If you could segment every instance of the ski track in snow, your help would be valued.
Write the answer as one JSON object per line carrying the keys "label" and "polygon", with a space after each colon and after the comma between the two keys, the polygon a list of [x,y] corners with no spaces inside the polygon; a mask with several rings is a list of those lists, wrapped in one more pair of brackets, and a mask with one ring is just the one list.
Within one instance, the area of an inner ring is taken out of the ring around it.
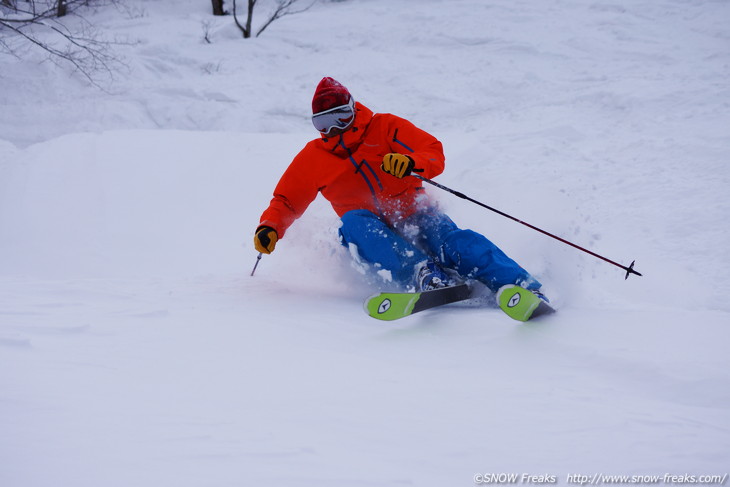
{"label": "ski track in snow", "polygon": [[[84,13],[103,33],[131,41],[114,49],[126,65],[104,91],[31,53],[23,60],[0,54],[0,461],[0,484],[8,487],[99,486],[469,486],[477,473],[551,474],[566,485],[568,474],[725,474],[730,463],[729,258],[729,73],[730,3],[718,1],[554,2],[439,0],[320,1],[306,12],[276,20],[259,39],[244,41],[229,17],[212,19],[204,2],[125,0],[121,5]],[[369,108],[405,116],[443,140],[448,164],[438,182],[626,265],[633,260],[643,276],[623,280],[623,271],[431,187],[457,224],[483,232],[540,278],[559,313],[522,326],[514,323],[485,299],[429,311],[395,323],[380,323],[364,315],[361,303],[378,285],[365,280],[336,239],[337,217],[319,198],[250,277],[255,260],[251,234],[281,172],[314,132],[308,119],[312,89],[323,75],[338,78]],[[203,22],[208,22],[212,45],[203,42]]]}

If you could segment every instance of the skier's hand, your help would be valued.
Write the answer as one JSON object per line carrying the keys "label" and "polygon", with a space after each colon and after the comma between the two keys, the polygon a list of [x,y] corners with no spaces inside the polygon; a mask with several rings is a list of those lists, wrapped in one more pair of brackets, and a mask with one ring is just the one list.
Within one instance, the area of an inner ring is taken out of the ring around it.
{"label": "skier's hand", "polygon": [[255,249],[262,253],[269,254],[274,251],[278,238],[278,234],[273,228],[266,226],[261,226],[257,228],[254,239]]}
{"label": "skier's hand", "polygon": [[396,177],[401,178],[408,176],[414,169],[415,164],[413,160],[410,156],[398,153],[388,153],[383,158],[383,162],[381,166],[382,170]]}

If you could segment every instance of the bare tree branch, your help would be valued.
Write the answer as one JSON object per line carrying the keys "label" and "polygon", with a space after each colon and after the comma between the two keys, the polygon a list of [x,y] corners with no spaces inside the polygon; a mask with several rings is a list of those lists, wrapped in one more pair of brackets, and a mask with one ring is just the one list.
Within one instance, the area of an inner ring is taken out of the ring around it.
{"label": "bare tree branch", "polygon": [[[47,3],[51,8],[36,9],[36,2],[30,2],[31,11],[19,12],[19,16],[11,17],[0,14],[0,48],[19,59],[18,49],[8,41],[8,33],[15,34],[18,39],[22,39],[29,45],[46,53],[50,61],[58,65],[69,64],[93,85],[103,90],[102,79],[113,80],[116,69],[124,66],[121,60],[112,53],[110,46],[120,42],[113,42],[103,39],[93,26],[82,17],[79,28],[72,31],[61,22],[55,19],[59,4]],[[78,7],[83,3],[87,4],[90,0],[65,0],[67,14],[71,7]]]}
{"label": "bare tree branch", "polygon": [[[0,14],[0,20],[7,22],[14,22],[19,23],[30,22],[45,18],[60,17],[73,12],[82,7],[87,6],[91,3],[90,0],[31,0],[27,3],[30,10],[23,9],[13,0],[2,0],[2,5],[4,5],[17,14],[28,16],[14,19]],[[116,3],[116,0],[109,0],[109,3]],[[93,3],[103,3],[100,1]]]}
{"label": "bare tree branch", "polygon": [[237,0],[233,0],[233,13],[234,21],[237,26],[242,32],[244,38],[249,38],[251,30],[250,31],[251,20],[253,8],[251,4],[255,4],[255,0],[248,0],[249,10],[248,18],[247,22],[247,26],[243,26],[240,22],[238,18],[237,11]]}
{"label": "bare tree branch", "polygon": [[0,21],[4,22],[13,23],[27,23],[36,21],[41,19],[46,18],[52,17],[55,13],[55,8],[50,8],[41,12],[33,11],[25,11],[18,9],[14,9],[16,13],[27,15],[29,17],[22,18],[18,18],[0,17]]}
{"label": "bare tree branch", "polygon": [[[292,9],[293,5],[301,0],[277,0],[276,6],[273,12],[258,30],[256,34],[256,38],[274,21],[284,16],[304,12],[313,6],[316,0],[312,0],[311,4],[301,9],[297,10]],[[258,0],[247,0],[247,15],[245,25],[240,22],[238,18],[237,5],[237,0],[233,0],[233,11],[234,21],[243,34],[244,39],[252,36],[252,29],[253,13]]]}
{"label": "bare tree branch", "polygon": [[292,6],[300,0],[279,0],[276,9],[270,17],[256,33],[256,38],[274,21],[282,17],[303,12],[311,8],[315,4],[316,0],[306,7],[299,10],[291,10]]}

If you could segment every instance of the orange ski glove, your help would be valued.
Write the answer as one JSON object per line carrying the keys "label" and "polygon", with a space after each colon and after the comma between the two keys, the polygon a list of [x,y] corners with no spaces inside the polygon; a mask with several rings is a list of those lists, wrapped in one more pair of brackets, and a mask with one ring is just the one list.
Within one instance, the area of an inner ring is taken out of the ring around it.
{"label": "orange ski glove", "polygon": [[269,254],[274,251],[278,238],[278,234],[273,228],[266,226],[261,226],[257,228],[254,239],[255,249],[262,253]]}

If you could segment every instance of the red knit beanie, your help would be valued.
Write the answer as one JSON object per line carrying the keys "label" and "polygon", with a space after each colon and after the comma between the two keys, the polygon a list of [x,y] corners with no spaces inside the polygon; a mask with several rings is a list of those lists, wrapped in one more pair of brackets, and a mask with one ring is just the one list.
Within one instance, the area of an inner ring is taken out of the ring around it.
{"label": "red knit beanie", "polygon": [[312,112],[315,114],[338,106],[345,105],[350,101],[351,95],[347,88],[331,77],[326,77],[321,80],[316,89],[312,102]]}

